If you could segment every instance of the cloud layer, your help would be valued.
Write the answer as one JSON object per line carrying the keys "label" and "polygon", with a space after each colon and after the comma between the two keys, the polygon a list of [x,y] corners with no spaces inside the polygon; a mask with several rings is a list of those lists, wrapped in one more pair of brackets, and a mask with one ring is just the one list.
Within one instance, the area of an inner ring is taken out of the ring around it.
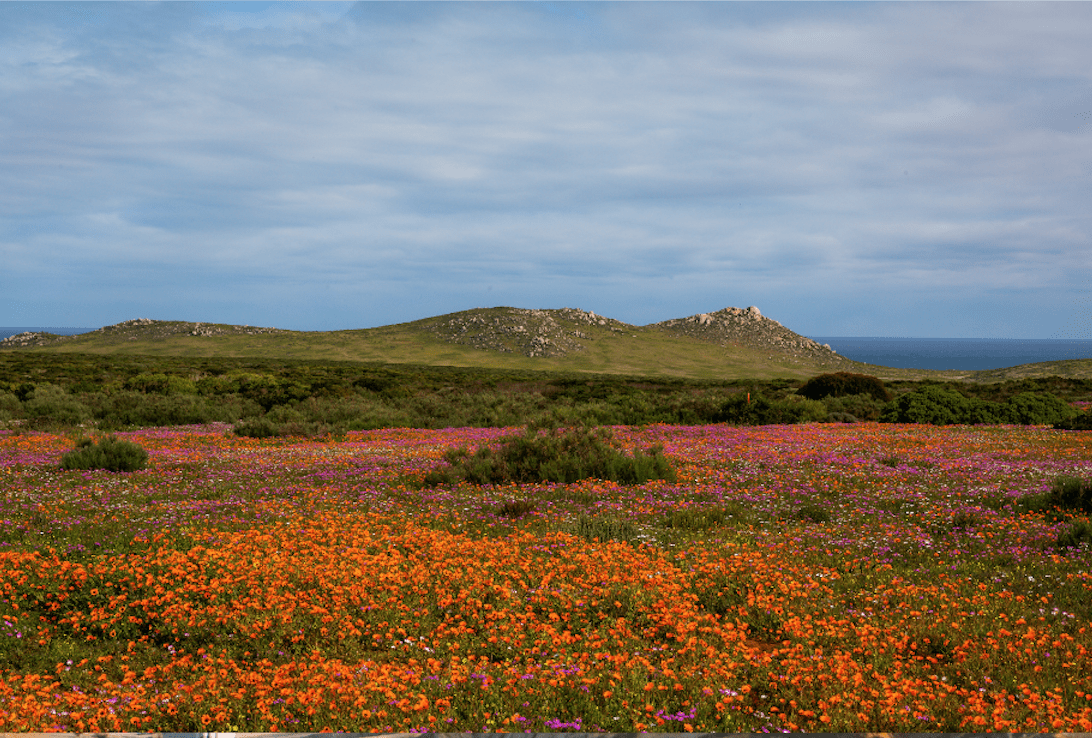
{"label": "cloud layer", "polygon": [[802,334],[1092,338],[1092,311],[1087,300],[1092,257],[1092,44],[1092,5],[1084,3],[376,3],[0,3],[0,322],[9,325],[101,325],[135,317],[258,324],[309,330],[369,327],[481,306],[579,307],[637,324],[749,304]]}

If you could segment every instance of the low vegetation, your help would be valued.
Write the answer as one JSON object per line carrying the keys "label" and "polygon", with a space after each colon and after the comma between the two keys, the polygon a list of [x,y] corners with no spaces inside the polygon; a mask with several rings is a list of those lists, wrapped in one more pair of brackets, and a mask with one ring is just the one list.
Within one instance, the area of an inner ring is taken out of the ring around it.
{"label": "low vegetation", "polygon": [[108,436],[97,441],[89,438],[84,438],[77,441],[75,449],[63,455],[60,460],[61,468],[67,470],[106,470],[116,472],[132,472],[146,468],[149,456],[147,452],[138,445],[130,441],[119,439],[115,436]]}
{"label": "low vegetation", "polygon": [[[655,425],[596,429],[526,429],[518,447],[509,428],[371,429],[318,439],[242,438],[211,427],[138,429],[123,438],[148,451],[155,463],[136,475],[57,467],[73,446],[70,433],[0,431],[0,731],[8,733],[313,732],[390,733],[868,733],[1092,733],[1092,588],[1087,435],[1039,427],[856,423],[835,425]],[[572,461],[606,450],[628,457],[663,455],[678,480],[625,484],[602,477],[548,482],[546,449]],[[491,470],[476,484],[469,474],[433,488],[419,484],[449,458],[458,465],[490,447],[493,463],[507,455],[515,447],[504,483]]]}
{"label": "low vegetation", "polygon": [[789,379],[714,381],[424,366],[230,359],[65,355],[0,352],[0,421],[16,428],[61,430],[80,426],[106,432],[153,426],[229,423],[239,435],[260,438],[279,436],[331,437],[353,430],[400,427],[514,427],[555,417],[566,425],[711,424],[751,425],[877,421],[943,424],[978,423],[1053,424],[1060,428],[1082,429],[1092,422],[1071,403],[1092,400],[1092,381],[1053,377],[991,384],[890,381],[854,374],[821,375],[806,382]]}
{"label": "low vegetation", "polygon": [[651,480],[675,481],[675,471],[664,457],[660,447],[653,447],[627,455],[615,447],[609,430],[589,427],[536,429],[530,426],[522,433],[509,438],[497,447],[481,446],[472,454],[466,446],[449,450],[445,455],[448,467],[428,473],[422,482],[426,485],[452,484],[463,481],[481,485],[544,482],[569,484],[586,479],[606,480],[628,485],[641,484]]}
{"label": "low vegetation", "polygon": [[1047,394],[1023,393],[1011,397],[1003,402],[993,402],[965,395],[955,390],[939,386],[926,386],[902,395],[885,407],[880,417],[881,422],[912,423],[923,423],[935,425],[985,424],[1051,425],[1065,422],[1079,415],[1080,411],[1054,396]]}
{"label": "low vegetation", "polygon": [[836,372],[817,376],[807,381],[797,390],[797,394],[813,400],[819,400],[829,397],[834,397],[838,398],[847,396],[866,395],[880,402],[886,402],[892,399],[881,379],[873,376],[847,372]]}

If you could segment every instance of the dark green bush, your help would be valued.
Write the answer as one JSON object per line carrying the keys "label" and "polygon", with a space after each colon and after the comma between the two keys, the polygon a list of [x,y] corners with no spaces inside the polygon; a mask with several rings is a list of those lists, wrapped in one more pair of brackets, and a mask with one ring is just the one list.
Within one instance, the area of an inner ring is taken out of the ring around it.
{"label": "dark green bush", "polygon": [[853,395],[868,395],[881,402],[891,401],[891,396],[880,379],[874,376],[845,372],[837,372],[816,376],[809,380],[797,390],[797,394],[813,400],[818,400],[829,397],[843,397]]}
{"label": "dark green bush", "polygon": [[141,373],[126,380],[123,385],[125,389],[148,394],[172,395],[179,394],[197,394],[197,385],[192,381],[178,376],[159,373]]}
{"label": "dark green bush", "polygon": [[92,439],[80,439],[75,450],[67,452],[61,457],[60,464],[63,469],[71,470],[84,469],[101,469],[118,472],[131,472],[147,467],[148,453],[138,445],[130,441],[118,439],[115,435],[100,440],[97,444]]}
{"label": "dark green bush", "polygon": [[1059,548],[1073,548],[1092,547],[1092,525],[1083,521],[1077,521],[1072,523],[1068,529],[1059,534],[1056,540],[1056,546]]}
{"label": "dark green bush", "polygon": [[123,390],[107,395],[98,393],[85,395],[84,399],[92,406],[94,417],[98,420],[100,428],[113,428],[200,424],[218,421],[231,422],[248,413],[261,412],[256,405],[235,396],[219,398],[204,397],[194,394],[144,394],[140,392]]}
{"label": "dark green bush", "polygon": [[1077,412],[1066,403],[1053,395],[1045,394],[1024,393],[1011,397],[1006,402],[994,402],[966,396],[952,389],[934,385],[925,387],[903,395],[887,405],[880,417],[881,422],[916,423],[939,425],[966,424],[1018,424],[1039,425],[1052,424],[1074,416]]}
{"label": "dark green bush", "polygon": [[969,398],[954,390],[938,386],[927,386],[918,390],[902,395],[887,405],[881,415],[880,422],[929,424],[936,425],[973,424],[996,423],[1001,422],[998,411],[999,404],[973,398]]}
{"label": "dark green bush", "polygon": [[760,425],[793,424],[811,422],[825,422],[830,414],[825,405],[817,401],[805,399],[775,401],[758,394],[747,396],[742,393],[738,393],[728,398],[713,421],[739,425]]}
{"label": "dark green bush", "polygon": [[[838,397],[832,396],[825,397],[821,400],[830,415],[828,422],[855,422],[859,421],[874,422],[879,419],[885,407],[885,403],[868,394],[856,394]],[[852,419],[846,419],[844,415],[849,415]]]}
{"label": "dark green bush", "polygon": [[311,438],[342,433],[344,427],[329,424],[320,420],[309,418],[297,409],[285,406],[278,406],[263,416],[247,419],[235,425],[233,432],[237,435],[257,438],[274,437],[307,437]]}
{"label": "dark green bush", "polygon": [[1020,509],[1031,512],[1045,513],[1056,518],[1064,518],[1068,512],[1092,513],[1092,481],[1070,476],[1063,476],[1054,481],[1049,491],[1021,498],[1017,504]]}
{"label": "dark green bush", "polygon": [[1075,430],[1092,430],[1092,411],[1078,411],[1068,419],[1053,423],[1054,429]]}
{"label": "dark green bush", "polygon": [[444,456],[450,466],[428,473],[422,483],[431,486],[464,480],[476,484],[494,484],[542,482],[569,483],[591,478],[615,481],[622,484],[638,484],[654,479],[675,480],[675,473],[659,447],[627,456],[612,446],[610,433],[604,429],[581,427],[569,429],[549,429],[541,432],[528,427],[522,434],[511,437],[495,449],[487,446],[480,447],[472,455],[466,448],[452,449]]}
{"label": "dark green bush", "polygon": [[282,425],[274,422],[271,418],[263,416],[261,417],[249,418],[238,423],[233,427],[232,431],[235,435],[243,437],[260,438],[276,437],[282,435],[284,429]]}
{"label": "dark green bush", "polygon": [[92,411],[77,398],[58,386],[50,384],[37,385],[23,404],[24,413],[35,426],[74,426],[89,420],[92,415]]}
{"label": "dark green bush", "polygon": [[0,393],[0,422],[8,421],[23,416],[23,409],[22,404],[14,393],[4,391]]}
{"label": "dark green bush", "polygon": [[1022,393],[1008,399],[1002,406],[1001,416],[1009,423],[1027,425],[1043,425],[1060,423],[1077,416],[1080,412],[1062,400],[1050,394]]}

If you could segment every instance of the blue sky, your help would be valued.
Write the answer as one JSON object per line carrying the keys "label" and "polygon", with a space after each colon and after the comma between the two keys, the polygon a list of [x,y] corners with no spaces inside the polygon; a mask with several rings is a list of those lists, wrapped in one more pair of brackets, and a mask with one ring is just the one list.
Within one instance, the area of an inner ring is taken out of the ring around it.
{"label": "blue sky", "polygon": [[750,304],[802,335],[1092,339],[1092,3],[651,2],[579,3],[0,3],[0,326],[97,326],[139,317],[327,330],[373,327],[477,307],[578,307],[637,325]]}

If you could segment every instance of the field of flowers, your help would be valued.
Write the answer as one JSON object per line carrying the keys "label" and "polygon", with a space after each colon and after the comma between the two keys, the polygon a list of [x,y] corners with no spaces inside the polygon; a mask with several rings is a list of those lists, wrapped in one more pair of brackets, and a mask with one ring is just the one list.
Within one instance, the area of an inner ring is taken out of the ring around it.
{"label": "field of flowers", "polygon": [[448,447],[496,442],[512,429],[379,430],[319,441],[235,438],[216,425],[120,433],[150,451],[151,468],[130,474],[61,470],[57,462],[75,436],[0,431],[0,731],[273,731],[600,732],[773,731],[1007,732],[1092,731],[1092,552],[1056,544],[1069,521],[1015,512],[1012,500],[1047,489],[1059,475],[1092,476],[1092,434],[1038,428],[814,424],[744,428],[722,426],[615,428],[616,440],[631,449],[660,443],[680,475],[677,482],[628,487],[594,481],[565,485],[419,487]]}

